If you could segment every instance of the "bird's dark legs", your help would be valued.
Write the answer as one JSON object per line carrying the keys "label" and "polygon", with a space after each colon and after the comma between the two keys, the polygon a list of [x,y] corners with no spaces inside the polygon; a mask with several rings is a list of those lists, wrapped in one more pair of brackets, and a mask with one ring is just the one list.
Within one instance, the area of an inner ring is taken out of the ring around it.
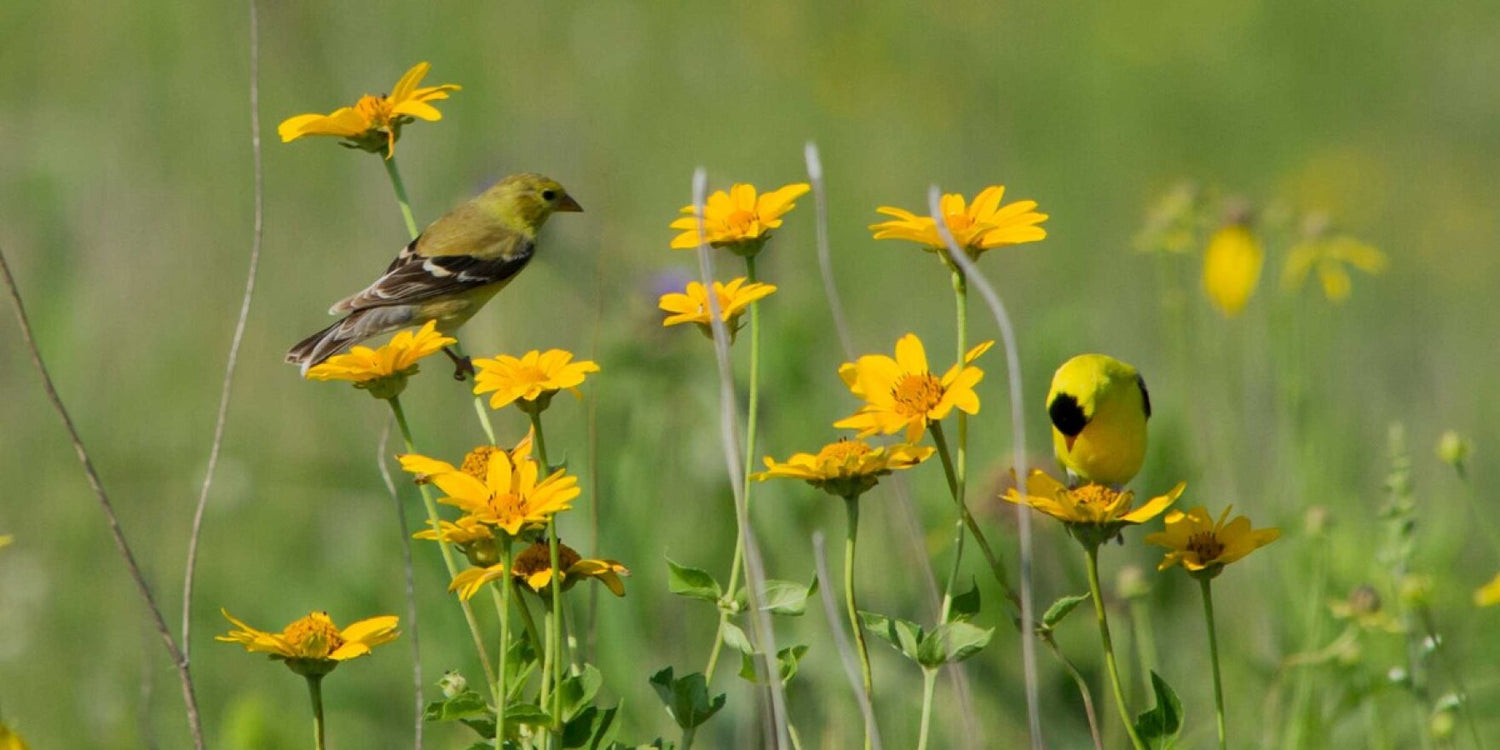
{"label": "bird's dark legs", "polygon": [[465,381],[469,375],[473,375],[475,371],[471,358],[460,354],[450,347],[444,347],[442,351],[453,363],[455,367],[453,378],[457,381]]}

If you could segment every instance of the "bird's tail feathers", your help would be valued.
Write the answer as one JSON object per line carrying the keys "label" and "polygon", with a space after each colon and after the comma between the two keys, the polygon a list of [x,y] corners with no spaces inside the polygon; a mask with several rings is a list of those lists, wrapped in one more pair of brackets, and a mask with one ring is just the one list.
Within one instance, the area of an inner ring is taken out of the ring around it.
{"label": "bird's tail feathers", "polygon": [[286,362],[300,366],[301,374],[304,378],[310,368],[345,350],[362,340],[406,326],[412,321],[412,311],[407,306],[369,308],[355,312],[324,329],[309,336],[292,347],[284,358]]}

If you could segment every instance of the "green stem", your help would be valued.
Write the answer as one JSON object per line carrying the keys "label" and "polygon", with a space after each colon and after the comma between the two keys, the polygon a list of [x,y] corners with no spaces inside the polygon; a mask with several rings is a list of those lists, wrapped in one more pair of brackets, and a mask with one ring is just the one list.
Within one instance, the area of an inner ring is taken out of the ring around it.
{"label": "green stem", "polygon": [[1227,750],[1226,720],[1223,699],[1219,653],[1217,641],[1211,590],[1211,579],[1204,577],[1200,581],[1211,658],[1216,714],[1216,723],[1220,750]]}
{"label": "green stem", "polygon": [[[860,662],[863,693],[866,701],[873,701],[873,683],[866,641],[858,616],[854,579],[856,543],[859,515],[858,495],[844,496],[847,519],[847,527],[844,560],[844,581],[846,610],[854,636]],[[864,749],[869,750],[872,740],[870,729],[867,724],[864,736]]]}
{"label": "green stem", "polygon": [[[553,716],[553,732],[561,731],[560,706],[562,673],[561,666],[561,652],[563,635],[562,620],[562,574],[560,570],[559,542],[555,515],[548,518],[547,528],[549,559],[549,568],[552,572],[549,583],[551,616],[547,623],[546,644],[541,699],[546,709]],[[539,409],[534,408],[527,411],[532,425],[534,446],[544,476],[552,472],[547,457],[545,438]]]}
{"label": "green stem", "polygon": [[[489,686],[494,692],[497,682],[477,620],[468,602],[459,597],[459,603],[472,637]],[[388,402],[401,432],[407,453],[416,453],[411,432],[398,396],[390,398]],[[429,484],[423,483],[418,486],[427,513],[430,526],[435,530],[439,529],[440,517],[437,512],[436,503]],[[458,570],[453,551],[449,542],[439,537],[438,545],[450,579],[457,575]]]}
{"label": "green stem", "polygon": [[926,750],[928,743],[932,704],[932,697],[935,691],[935,682],[937,674],[937,669],[932,667],[923,667],[923,697],[919,733],[919,743],[916,750]]}
{"label": "green stem", "polygon": [[416,239],[419,234],[419,230],[413,215],[402,178],[393,155],[388,155],[383,161],[394,190],[405,224],[412,239]]}
{"label": "green stem", "polygon": [[544,647],[543,637],[537,627],[524,595],[517,595],[515,601],[522,617],[522,622],[534,649],[537,654],[542,654]]}
{"label": "green stem", "polygon": [[695,727],[685,727],[682,732],[680,744],[682,750],[691,750],[695,734]]}
{"label": "green stem", "polygon": [[475,396],[473,400],[475,410],[482,428],[490,445],[497,445],[496,437],[487,412],[482,396]]}
{"label": "green stem", "polygon": [[307,675],[305,678],[308,685],[312,707],[314,727],[315,750],[325,750],[325,737],[324,714],[321,687],[322,675]]}
{"label": "green stem", "polygon": [[995,554],[982,531],[964,503],[958,499],[959,483],[957,474],[942,427],[941,422],[930,422],[929,427],[946,475],[950,491],[957,501],[963,522],[979,547],[993,576],[1010,602],[1019,611],[1020,599],[1009,583],[1008,574],[1003,563]]}
{"label": "green stem", "polygon": [[1073,679],[1080,694],[1094,747],[1098,750],[1103,750],[1103,743],[1099,728],[1091,691],[1087,681],[1077,668],[1061,651],[1051,633],[1038,633],[1039,640],[1048,647],[1051,652]]}
{"label": "green stem", "polygon": [[1097,546],[1087,546],[1086,551],[1088,564],[1087,569],[1091,594],[1094,602],[1097,620],[1108,674],[1119,714],[1133,746],[1138,750],[1145,750],[1145,746],[1137,733],[1125,701],[1117,666],[1099,581],[1097,559]]}
{"label": "green stem", "polygon": [[496,727],[495,746],[496,750],[503,750],[505,731],[505,718],[508,695],[507,677],[510,634],[509,606],[513,587],[510,572],[513,558],[511,546],[512,540],[507,534],[500,541],[501,563],[506,573],[501,580],[500,637],[499,678],[496,690]]}

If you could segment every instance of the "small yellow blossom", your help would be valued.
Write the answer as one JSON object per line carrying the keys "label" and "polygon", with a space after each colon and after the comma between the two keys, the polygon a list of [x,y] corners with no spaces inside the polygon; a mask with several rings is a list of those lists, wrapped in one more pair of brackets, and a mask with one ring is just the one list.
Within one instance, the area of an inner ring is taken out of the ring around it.
{"label": "small yellow blossom", "polygon": [[1233,506],[1228,507],[1216,521],[1201,505],[1186,512],[1172,511],[1165,518],[1165,530],[1146,535],[1144,542],[1167,547],[1168,551],[1157,568],[1161,571],[1180,563],[1189,573],[1205,575],[1210,578],[1217,576],[1225,566],[1276,540],[1282,534],[1278,528],[1253,529],[1250,520],[1242,515],[1229,520]]}
{"label": "small yellow blossom", "polygon": [[896,342],[894,359],[883,355],[867,355],[840,367],[839,374],[854,395],[865,400],[866,404],[853,415],[835,423],[834,427],[858,430],[861,438],[878,433],[891,434],[903,431],[906,443],[917,443],[930,423],[942,420],[955,408],[972,415],[979,411],[979,399],[973,387],[984,377],[980,368],[968,366],[994,343],[989,340],[974,347],[966,354],[963,362],[954,365],[940,378],[930,373],[923,343],[913,334],[908,333]]}
{"label": "small yellow blossom", "polygon": [[1259,242],[1245,225],[1236,223],[1224,226],[1212,236],[1205,251],[1203,271],[1203,287],[1211,302],[1228,318],[1237,317],[1253,295],[1259,279],[1264,259],[1264,252]]}
{"label": "small yellow blossom", "polygon": [[[747,283],[748,278],[742,277],[730,281],[727,285],[716,281],[712,283],[716,306],[732,340],[738,329],[741,315],[753,303],[775,292],[778,287],[764,283]],[[663,327],[686,323],[695,323],[705,335],[712,337],[712,333],[708,294],[703,284],[697,281],[688,282],[684,293],[673,292],[662,295],[659,301],[659,308],[670,313],[663,322]]]}
{"label": "small yellow blossom", "polygon": [[28,750],[28,745],[20,735],[12,730],[2,723],[0,723],[0,750]]}
{"label": "small yellow blossom", "polygon": [[1492,580],[1474,592],[1473,599],[1476,606],[1485,607],[1500,604],[1500,574],[1497,574]]}
{"label": "small yellow blossom", "polygon": [[1295,245],[1289,252],[1282,270],[1281,284],[1284,289],[1299,289],[1310,271],[1315,268],[1326,298],[1336,304],[1350,297],[1352,283],[1347,267],[1351,266],[1368,274],[1378,274],[1384,271],[1388,260],[1378,249],[1351,236],[1340,235],[1310,239]]}
{"label": "small yellow blossom", "polygon": [[424,87],[417,86],[430,69],[430,63],[424,61],[414,66],[403,75],[389,96],[364,95],[351,107],[342,107],[327,115],[305,114],[288,118],[279,125],[278,132],[283,142],[289,142],[304,136],[324,135],[344,138],[349,146],[391,157],[402,127],[416,119],[436,121],[441,119],[441,112],[428,102],[448,99],[448,92],[461,90],[460,86],[453,84]]}
{"label": "small yellow blossom", "polygon": [[[1048,219],[1048,215],[1036,212],[1037,201],[1024,200],[1001,206],[1005,190],[1003,184],[984,188],[969,204],[961,194],[943,194],[939,205],[947,227],[957,244],[965,250],[971,258],[977,259],[984,251],[1002,246],[1040,241],[1046,237],[1046,231],[1039,225]],[[944,244],[932,217],[889,206],[880,206],[876,211],[895,219],[870,225],[876,239],[902,239],[918,243],[931,252],[942,250]]]}
{"label": "small yellow blossom", "polygon": [[670,228],[683,231],[669,243],[673,249],[696,249],[702,240],[717,248],[725,248],[742,255],[755,255],[769,237],[769,232],[782,226],[781,217],[795,207],[795,200],[811,189],[807,183],[790,184],[773,191],[759,195],[752,184],[739,183],[732,186],[729,192],[715,191],[705,200],[701,239],[696,207],[691,204],[680,209],[683,216],[671,222]]}
{"label": "small yellow blossom", "polygon": [[567,389],[582,398],[576,387],[583,383],[587,374],[598,372],[600,368],[595,362],[583,360],[573,363],[573,354],[560,348],[543,352],[534,349],[519,358],[502,354],[494,358],[474,360],[477,372],[474,390],[475,395],[493,392],[489,405],[496,410],[514,402],[527,412],[546,409],[556,391]]}
{"label": "small yellow blossom", "polygon": [[1069,488],[1040,470],[1033,470],[1028,479],[1024,497],[1014,487],[1007,489],[1002,498],[1008,502],[1026,505],[1062,521],[1073,535],[1086,545],[1097,545],[1117,535],[1123,527],[1142,523],[1158,516],[1177,500],[1185,488],[1185,482],[1180,482],[1164,495],[1154,497],[1140,507],[1133,507],[1133,493],[1094,483]]}
{"label": "small yellow blossom", "polygon": [[813,486],[842,497],[858,496],[876,485],[879,477],[915,466],[934,454],[934,448],[904,444],[874,447],[862,440],[842,439],[826,445],[815,454],[795,453],[784,463],[778,463],[768,456],[763,459],[768,470],[752,474],[750,478],[761,481],[771,478],[787,478],[804,480]]}
{"label": "small yellow blossom", "polygon": [[[617,596],[624,596],[624,586],[619,577],[630,575],[629,570],[618,561],[606,559],[586,559],[568,545],[559,542],[558,548],[559,566],[562,570],[561,584],[564,592],[584,578],[596,578]],[[516,558],[513,565],[513,574],[517,580],[535,592],[544,593],[549,590],[552,578],[550,551],[547,542],[537,542],[521,552]]]}
{"label": "small yellow blossom", "polygon": [[308,379],[325,381],[334,380],[350,381],[358,388],[368,390],[378,398],[389,398],[400,393],[405,386],[406,379],[418,371],[418,361],[456,343],[456,339],[437,333],[435,321],[429,321],[417,332],[406,330],[399,332],[386,344],[376,349],[355,345],[348,354],[337,355],[318,365],[309,369],[306,375]]}
{"label": "small yellow blossom", "polygon": [[[440,502],[458,507],[478,521],[501,530],[513,537],[523,529],[544,525],[552,515],[570,509],[572,500],[580,494],[576,477],[570,476],[560,469],[544,479],[538,480],[540,469],[539,463],[528,458],[514,459],[505,450],[491,453],[483,480],[459,471],[449,471],[425,475],[447,495]],[[417,473],[433,466],[432,459],[412,454],[402,457],[403,469]]]}
{"label": "small yellow blossom", "polygon": [[341,662],[368,654],[373,647],[392,641],[399,635],[396,629],[399,618],[393,615],[378,616],[359,621],[339,630],[326,612],[314,612],[288,625],[279,633],[260,631],[248,625],[221,609],[222,615],[238,628],[225,635],[216,636],[216,640],[241,644],[250,652],[266,653],[273,659],[285,661],[293,671],[306,676],[321,675],[331,671]]}

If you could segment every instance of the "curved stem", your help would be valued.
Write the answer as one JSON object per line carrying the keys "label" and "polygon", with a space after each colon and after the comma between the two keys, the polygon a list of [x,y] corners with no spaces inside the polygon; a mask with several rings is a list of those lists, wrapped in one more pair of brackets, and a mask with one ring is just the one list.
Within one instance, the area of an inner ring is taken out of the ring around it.
{"label": "curved stem", "polygon": [[420,233],[413,215],[402,179],[393,154],[382,160],[392,184],[405,224],[412,239],[416,239]]}
{"label": "curved stem", "polygon": [[[844,560],[844,581],[846,609],[856,644],[861,668],[862,687],[867,700],[873,700],[873,683],[866,641],[859,619],[856,599],[854,573],[859,511],[858,495],[844,496],[847,519],[847,525]],[[864,749],[869,750],[872,742],[870,732],[867,725],[864,736]]]}
{"label": "curved stem", "polygon": [[508,691],[507,678],[510,637],[509,606],[513,588],[512,577],[510,573],[513,558],[511,549],[512,539],[506,534],[500,541],[500,555],[505,574],[501,580],[500,636],[499,650],[498,679],[495,687],[496,717],[495,750],[503,750],[504,745],[506,706],[508,702]]}
{"label": "curved stem", "polygon": [[1138,750],[1145,750],[1145,746],[1136,731],[1124,698],[1123,690],[1117,667],[1099,580],[1097,560],[1097,546],[1086,548],[1088,578],[1105,658],[1106,666],[1118,711],[1133,746]]}
{"label": "curved stem", "polygon": [[324,713],[321,689],[322,675],[309,675],[305,678],[308,686],[312,708],[314,727],[315,750],[325,750],[325,730]]}
{"label": "curved stem", "polygon": [[483,396],[475,396],[473,400],[475,410],[482,428],[490,445],[497,445],[496,437],[485,406]]}
{"label": "curved stem", "polygon": [[[1011,586],[1004,563],[996,555],[966,505],[960,501],[959,508],[963,522],[979,547],[993,576],[1012,605],[1019,607],[1021,601]],[[948,446],[941,422],[931,422],[929,426],[936,447],[944,468],[950,491],[956,499],[959,488],[957,473]]]}
{"label": "curved stem", "polygon": [[1217,731],[1220,750],[1227,750],[1226,725],[1220,669],[1220,663],[1211,591],[1211,580],[1206,577],[1200,580],[1205,620],[1207,628],[1213,676]]}

